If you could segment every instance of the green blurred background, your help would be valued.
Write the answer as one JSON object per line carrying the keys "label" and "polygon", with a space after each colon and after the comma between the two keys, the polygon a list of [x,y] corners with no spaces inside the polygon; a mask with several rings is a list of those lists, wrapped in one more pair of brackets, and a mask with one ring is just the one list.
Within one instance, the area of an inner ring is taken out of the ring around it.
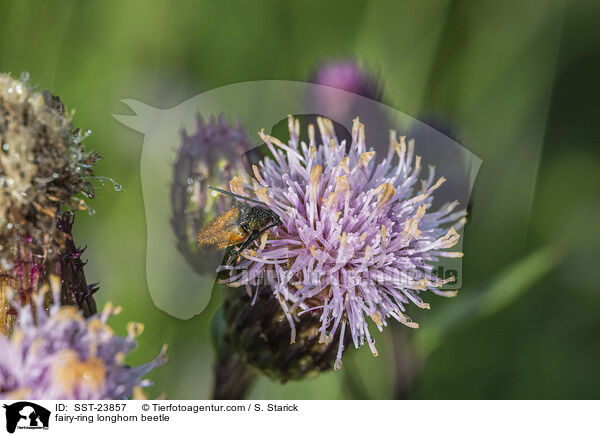
{"label": "green blurred background", "polygon": [[440,120],[450,127],[459,142],[483,159],[472,200],[471,216],[465,233],[463,289],[454,300],[428,297],[433,310],[411,313],[423,326],[414,337],[413,345],[394,352],[392,344],[400,333],[390,328],[377,336],[380,358],[372,358],[367,348],[346,355],[342,372],[324,374],[313,380],[280,385],[261,379],[250,393],[252,398],[393,398],[399,381],[393,355],[416,360],[422,369],[403,391],[409,398],[598,398],[600,390],[600,289],[598,278],[600,191],[600,1],[518,1],[285,2],[97,1],[3,1],[0,7],[0,69],[17,75],[28,70],[34,83],[59,95],[69,108],[76,108],[74,125],[93,131],[86,144],[104,156],[95,172],[121,182],[126,191],[116,192],[108,185],[97,191],[94,216],[79,214],[75,228],[76,243],[88,246],[87,280],[100,283],[99,304],[111,300],[125,309],[112,323],[119,332],[128,320],[142,321],[147,328],[129,362],[136,365],[155,356],[163,342],[169,343],[170,364],[149,374],[157,385],[149,390],[152,397],[164,392],[171,399],[209,398],[213,352],[207,330],[219,300],[213,301],[202,315],[187,321],[177,320],[154,308],[147,290],[145,270],[145,219],[139,171],[142,136],[118,123],[111,114],[128,112],[118,100],[129,97],[165,109],[214,87],[248,80],[271,79],[306,80],[317,63],[327,59],[352,56],[380,78],[385,102],[417,118]]}

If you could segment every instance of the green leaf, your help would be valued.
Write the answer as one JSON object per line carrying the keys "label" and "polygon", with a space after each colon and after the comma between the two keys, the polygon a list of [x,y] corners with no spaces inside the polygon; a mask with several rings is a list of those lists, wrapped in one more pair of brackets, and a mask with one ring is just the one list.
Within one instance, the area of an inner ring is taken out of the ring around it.
{"label": "green leaf", "polygon": [[475,318],[489,316],[508,306],[527,291],[540,279],[553,269],[562,258],[562,251],[559,246],[546,246],[532,253],[515,263],[484,287],[472,290],[459,297],[443,309],[432,315],[417,334],[417,347],[426,355],[432,352],[441,342],[445,334],[460,325]]}

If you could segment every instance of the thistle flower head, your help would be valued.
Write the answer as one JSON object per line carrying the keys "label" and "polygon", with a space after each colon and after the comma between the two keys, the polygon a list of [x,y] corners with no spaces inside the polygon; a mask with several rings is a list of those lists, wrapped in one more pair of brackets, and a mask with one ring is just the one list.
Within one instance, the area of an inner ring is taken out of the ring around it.
{"label": "thistle flower head", "polygon": [[217,199],[209,193],[208,185],[221,186],[234,177],[245,173],[244,166],[240,159],[244,152],[251,147],[246,132],[240,127],[233,127],[222,116],[205,123],[198,115],[196,129],[191,135],[182,130],[180,144],[173,167],[173,184],[171,188],[171,200],[173,216],[171,222],[178,244],[179,251],[185,256],[190,265],[203,273],[203,253],[197,248],[196,235],[201,225],[226,210],[226,204],[223,198]]}
{"label": "thistle flower head", "polygon": [[237,265],[221,267],[231,272],[225,281],[231,286],[249,285],[258,280],[267,280],[290,325],[294,342],[296,325],[310,312],[320,313],[320,342],[329,343],[337,336],[339,340],[335,367],[340,368],[345,335],[348,330],[356,348],[367,343],[375,356],[377,352],[369,327],[371,321],[381,331],[391,317],[411,328],[419,326],[404,314],[410,302],[421,308],[430,308],[420,297],[426,291],[449,296],[455,293],[439,289],[454,278],[443,280],[435,276],[434,265],[440,257],[460,257],[463,253],[446,251],[459,241],[457,230],[464,224],[465,211],[456,212],[457,202],[445,205],[435,212],[430,210],[434,192],[444,181],[444,177],[435,179],[435,168],[430,167],[427,176],[421,179],[421,158],[414,155],[414,143],[391,131],[388,155],[378,156],[367,148],[364,126],[356,119],[353,124],[351,144],[338,143],[330,120],[318,118],[318,127],[324,144],[316,144],[314,126],[309,126],[309,143],[299,142],[300,124],[290,116],[289,123],[290,140],[286,144],[261,132],[261,136],[269,148],[273,158],[266,158],[254,167],[252,184],[231,183],[231,190],[242,195],[248,195],[250,190],[280,216],[283,225],[275,228],[251,249],[246,251]]}
{"label": "thistle flower head", "polygon": [[11,337],[0,336],[0,398],[21,399],[76,399],[80,400],[103,399],[126,399],[141,392],[141,388],[150,385],[149,381],[140,379],[149,371],[166,363],[165,347],[155,359],[148,363],[137,367],[131,367],[124,364],[124,357],[137,346],[135,339],[143,330],[142,324],[129,323],[127,337],[117,336],[106,323],[109,316],[119,313],[120,309],[107,304],[101,313],[85,319],[75,306],[61,306],[58,278],[51,275],[54,301],[46,311],[47,296],[44,288],[32,298],[31,307],[16,305],[19,316]]}

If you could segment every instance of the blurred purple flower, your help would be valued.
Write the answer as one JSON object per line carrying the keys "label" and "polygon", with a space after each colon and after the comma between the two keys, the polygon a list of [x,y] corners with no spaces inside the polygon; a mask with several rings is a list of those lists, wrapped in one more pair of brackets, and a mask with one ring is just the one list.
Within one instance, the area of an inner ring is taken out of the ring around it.
{"label": "blurred purple flower", "polygon": [[316,144],[314,127],[309,124],[309,144],[299,142],[300,124],[289,117],[290,140],[287,144],[260,132],[274,159],[266,158],[254,169],[253,185],[232,184],[232,189],[244,196],[244,187],[254,190],[255,195],[281,217],[284,224],[271,230],[272,238],[265,235],[253,249],[246,250],[238,265],[221,267],[231,273],[225,281],[229,286],[249,285],[261,279],[269,283],[291,327],[291,341],[295,341],[295,324],[306,312],[317,310],[320,314],[320,343],[330,343],[337,334],[339,342],[335,369],[340,368],[345,332],[349,329],[356,349],[367,342],[373,354],[378,355],[368,325],[369,317],[381,332],[390,316],[410,327],[419,327],[403,313],[410,301],[421,308],[430,308],[419,295],[428,290],[438,295],[453,296],[456,292],[439,289],[454,278],[442,280],[435,276],[434,263],[441,257],[460,257],[463,253],[446,251],[459,241],[457,230],[465,224],[465,210],[455,211],[458,202],[443,205],[437,212],[429,211],[433,192],[444,182],[444,178],[435,179],[435,169],[430,166],[428,176],[421,181],[421,157],[414,155],[414,141],[406,141],[391,131],[388,155],[378,162],[374,151],[367,150],[363,125],[355,118],[352,131],[352,143],[348,152],[345,142],[339,143],[330,120],[319,117],[318,126],[324,144]]}
{"label": "blurred purple flower", "polygon": [[124,357],[137,346],[135,339],[143,330],[143,325],[129,322],[127,337],[116,336],[106,322],[108,317],[121,311],[108,303],[102,312],[85,319],[75,306],[60,306],[60,290],[59,279],[55,276],[50,276],[55,304],[51,303],[48,310],[44,308],[47,302],[47,286],[32,297],[31,307],[15,305],[19,315],[11,337],[0,336],[0,399],[76,399],[80,400],[105,399],[129,399],[132,395],[139,397],[143,395],[141,389],[152,383],[140,379],[151,370],[166,363],[165,346],[153,361],[135,368],[124,364]]}
{"label": "blurred purple flower", "polygon": [[325,62],[319,65],[309,81],[318,84],[340,89],[373,99],[378,99],[380,96],[379,87],[375,78],[358,65],[357,61],[353,59],[343,59],[341,60],[331,61]]}
{"label": "blurred purple flower", "polygon": [[233,127],[222,116],[205,123],[198,115],[195,133],[190,134],[181,131],[181,141],[173,167],[173,183],[171,190],[172,219],[171,224],[177,240],[178,248],[191,266],[201,273],[205,272],[204,252],[198,247],[196,236],[201,225],[223,212],[227,207],[226,199],[213,197],[209,192],[208,185],[223,186],[233,177],[246,174],[241,158],[250,146],[249,138],[241,126]]}
{"label": "blurred purple flower", "polygon": [[[331,60],[320,64],[316,69],[309,80],[310,82],[328,87],[344,90],[370,99],[381,100],[381,91],[377,79],[365,69],[361,68],[355,59],[349,58],[338,60]],[[331,118],[338,121],[345,121],[356,115],[356,110],[354,106],[358,103],[357,99],[345,96],[337,92],[332,92],[325,88],[312,89],[309,98],[320,107],[324,108]]]}

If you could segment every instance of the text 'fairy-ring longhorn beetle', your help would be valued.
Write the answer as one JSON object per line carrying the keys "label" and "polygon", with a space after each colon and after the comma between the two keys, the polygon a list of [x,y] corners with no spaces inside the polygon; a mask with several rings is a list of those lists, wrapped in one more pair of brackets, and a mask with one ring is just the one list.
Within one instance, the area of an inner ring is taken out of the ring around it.
{"label": "text 'fairy-ring longhorn beetle'", "polygon": [[[282,222],[278,215],[268,208],[268,204],[212,186],[207,187],[212,190],[233,197],[236,201],[231,208],[204,224],[197,232],[197,240],[199,247],[205,249],[223,249],[239,245],[238,249],[231,251],[225,264],[232,264],[252,242],[259,239],[265,232],[271,228],[282,225]],[[247,202],[258,204],[252,207]]]}

